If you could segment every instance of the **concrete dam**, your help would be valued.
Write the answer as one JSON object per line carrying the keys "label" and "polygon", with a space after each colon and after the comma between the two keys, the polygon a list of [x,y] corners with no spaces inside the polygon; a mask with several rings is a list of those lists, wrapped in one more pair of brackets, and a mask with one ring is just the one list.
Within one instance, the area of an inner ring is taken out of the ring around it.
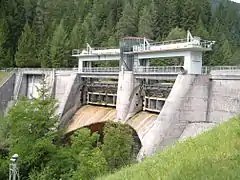
{"label": "concrete dam", "polygon": [[[59,106],[56,113],[60,116],[59,125],[62,127],[67,127],[67,132],[70,133],[80,128],[89,127],[93,129],[99,127],[94,125],[112,121],[119,122],[130,125],[136,132],[141,143],[141,149],[138,156],[139,160],[189,137],[194,137],[207,130],[234,116],[239,115],[240,109],[240,67],[202,67],[202,52],[211,50],[212,42],[205,41],[201,40],[197,37],[192,37],[189,32],[187,39],[172,42],[150,43],[144,38],[125,38],[120,44],[120,49],[98,49],[92,48],[88,45],[88,49],[81,51],[73,51],[73,56],[78,58],[79,62],[78,69],[16,69],[0,87],[0,99],[1,103],[0,110],[5,113],[13,104],[13,100],[18,98],[20,94],[29,97],[27,98],[38,97],[37,90],[40,84],[40,79],[44,78],[49,89],[49,93],[57,100]],[[150,59],[155,58],[165,58],[168,57],[183,57],[185,66],[155,67],[150,66]],[[107,61],[110,60],[119,60],[119,67],[92,67],[90,62],[99,61]]]}
{"label": "concrete dam", "polygon": [[[90,86],[88,78],[81,78],[81,74],[75,71],[48,70],[34,69],[30,70],[24,69],[10,75],[0,88],[1,108],[2,112],[7,110],[13,100],[17,98],[20,94],[29,97],[36,97],[37,89],[41,78],[44,74],[51,93],[59,103],[58,112],[60,116],[60,126],[68,126],[67,131],[71,132],[83,127],[88,127],[94,124],[103,123],[107,121],[119,121],[130,125],[136,131],[141,142],[142,148],[140,152],[141,156],[150,155],[158,151],[167,146],[171,145],[188,137],[193,137],[206,130],[211,128],[235,115],[239,115],[240,109],[240,67],[239,70],[213,70],[210,74],[196,75],[184,75],[180,74],[176,77],[176,81],[172,87],[165,87],[165,84],[156,84],[147,88],[142,85],[132,86],[131,89],[127,89],[128,93],[123,96],[128,97],[128,101],[121,102],[124,100],[122,93],[123,88],[121,83],[103,81],[102,83],[92,81]],[[154,87],[158,87],[158,93],[153,94],[147,90],[152,88],[155,93]],[[124,83],[131,84],[125,79]],[[125,73],[129,76],[129,72]]]}

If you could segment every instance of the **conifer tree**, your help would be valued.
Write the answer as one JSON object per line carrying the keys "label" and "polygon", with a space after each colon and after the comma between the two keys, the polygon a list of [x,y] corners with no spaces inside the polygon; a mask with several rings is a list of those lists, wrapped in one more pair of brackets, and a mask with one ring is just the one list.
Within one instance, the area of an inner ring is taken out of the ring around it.
{"label": "conifer tree", "polygon": [[208,39],[209,38],[209,34],[204,25],[202,20],[200,19],[202,18],[200,18],[197,25],[195,32],[194,30],[194,35],[198,36],[202,38]]}
{"label": "conifer tree", "polygon": [[182,27],[186,30],[194,30],[197,24],[198,19],[198,15],[199,15],[197,10],[195,1],[193,0],[185,0],[184,3],[182,11],[183,15],[182,13],[181,26]]}
{"label": "conifer tree", "polygon": [[84,36],[83,31],[81,26],[81,22],[79,19],[75,24],[72,30],[70,37],[70,45],[72,49],[78,49],[84,47]]}
{"label": "conifer tree", "polygon": [[3,19],[2,22],[0,19],[0,67],[6,67],[10,66],[11,60],[10,62],[10,57],[7,56],[8,51],[4,48],[5,42],[6,44],[7,36],[7,32],[6,23]]}
{"label": "conifer tree", "polygon": [[82,34],[85,39],[84,38],[84,43],[88,43],[92,45],[93,45],[95,38],[96,29],[94,28],[96,28],[93,24],[93,18],[96,18],[91,14],[93,13],[88,13],[88,15],[86,16],[82,25],[82,33],[84,34]]}
{"label": "conifer tree", "polygon": [[182,0],[168,0],[167,3],[168,8],[169,20],[169,24],[170,28],[181,27],[181,24],[180,24],[182,16],[182,11],[181,6]]}
{"label": "conifer tree", "polygon": [[66,61],[66,57],[68,52],[67,51],[69,43],[69,42],[66,31],[64,29],[63,20],[61,20],[60,24],[57,26],[55,31],[54,32],[50,45],[50,55],[52,63],[52,67],[57,67],[55,68],[62,67],[66,67],[68,63]]}
{"label": "conifer tree", "polygon": [[200,11],[199,15],[199,19],[201,19],[203,24],[208,31],[210,28],[210,23],[212,15],[212,2],[209,0],[202,0],[200,1],[195,1],[196,5],[196,6],[199,10]]}
{"label": "conifer tree", "polygon": [[166,39],[167,40],[173,40],[186,38],[187,34],[185,30],[177,27],[173,29],[169,32],[169,33]]}
{"label": "conifer tree", "polygon": [[128,2],[126,6],[125,4],[125,7],[123,11],[123,15],[120,19],[116,27],[116,35],[117,39],[120,39],[121,37],[128,36],[135,36],[137,32],[137,18],[136,16],[137,14],[133,6],[129,3]]}
{"label": "conifer tree", "polygon": [[144,37],[151,39],[154,37],[153,32],[153,23],[152,18],[150,14],[150,8],[149,10],[147,6],[145,6],[142,11],[139,22],[138,27],[138,35]]}
{"label": "conifer tree", "polygon": [[96,34],[96,44],[100,45],[98,46],[104,46],[102,47],[106,46],[104,47],[108,46],[108,39],[110,32],[107,28],[106,23],[104,23],[101,29]]}
{"label": "conifer tree", "polygon": [[224,65],[230,65],[230,62],[233,54],[232,51],[231,45],[227,39],[226,39],[223,44],[220,48],[219,51],[221,52],[222,58],[222,62],[219,64]]}
{"label": "conifer tree", "polygon": [[[163,39],[163,37],[166,37],[169,32],[170,25],[169,20],[169,16],[167,0],[160,0],[162,1],[155,0],[150,4],[151,8],[151,17],[153,21],[153,29],[154,39],[156,39],[159,41]],[[175,25],[174,27],[176,27]]]}
{"label": "conifer tree", "polygon": [[41,67],[44,68],[48,68],[52,67],[50,53],[50,41],[51,40],[47,39],[45,44],[41,46],[43,47],[39,49],[38,55],[38,59],[39,59],[41,63]]}
{"label": "conifer tree", "polygon": [[233,54],[231,58],[230,63],[232,65],[238,65],[239,67],[240,63],[240,48],[238,48]]}
{"label": "conifer tree", "polygon": [[26,23],[18,44],[18,51],[17,51],[15,56],[16,64],[19,67],[38,67],[40,64],[40,62],[37,62],[36,53],[36,43],[35,34],[32,32],[30,27],[28,23]]}

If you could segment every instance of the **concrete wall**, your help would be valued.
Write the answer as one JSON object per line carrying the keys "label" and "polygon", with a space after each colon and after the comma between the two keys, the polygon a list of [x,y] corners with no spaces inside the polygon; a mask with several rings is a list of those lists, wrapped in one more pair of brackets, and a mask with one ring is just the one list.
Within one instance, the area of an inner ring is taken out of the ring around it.
{"label": "concrete wall", "polygon": [[69,83],[68,87],[69,91],[66,91],[64,96],[65,98],[65,103],[64,107],[61,118],[60,126],[62,127],[69,124],[71,121],[72,116],[73,116],[82,105],[86,104],[87,89],[85,87],[85,83],[81,77],[80,75],[75,75],[75,79],[73,75],[72,79],[75,80],[71,82],[73,83]]}
{"label": "concrete wall", "polygon": [[0,87],[0,114],[4,114],[4,113],[8,106],[8,102],[11,101],[14,94],[15,75],[16,74],[12,74]]}
{"label": "concrete wall", "polygon": [[66,101],[67,101],[69,95],[75,79],[76,78],[76,74],[74,74],[67,72],[57,72],[55,76],[55,87],[54,96],[57,101],[59,106],[58,107],[57,113],[60,114],[61,117],[64,110]]}
{"label": "concrete wall", "polygon": [[238,80],[215,80],[213,79],[211,83],[211,91],[209,99],[209,110],[207,120],[211,122],[217,123],[221,123],[223,121],[227,120],[231,117],[240,114],[240,79]]}

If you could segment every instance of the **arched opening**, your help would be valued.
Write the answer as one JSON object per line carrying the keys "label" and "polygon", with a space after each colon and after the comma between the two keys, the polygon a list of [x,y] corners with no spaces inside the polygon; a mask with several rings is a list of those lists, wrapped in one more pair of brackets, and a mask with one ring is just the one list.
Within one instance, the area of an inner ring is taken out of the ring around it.
{"label": "arched opening", "polygon": [[[71,135],[73,135],[75,131],[80,130],[78,129],[86,128],[90,129],[92,133],[93,133],[97,132],[100,136],[100,142],[103,143],[104,137],[104,128],[107,122],[100,122],[98,123],[94,123],[80,128],[70,132],[65,135],[65,142],[67,143],[71,143],[70,141]],[[124,125],[127,126],[131,129],[132,135],[132,136],[134,143],[132,147],[133,150],[136,155],[137,155],[140,150],[142,146],[141,141],[137,133],[134,128],[127,124]]]}

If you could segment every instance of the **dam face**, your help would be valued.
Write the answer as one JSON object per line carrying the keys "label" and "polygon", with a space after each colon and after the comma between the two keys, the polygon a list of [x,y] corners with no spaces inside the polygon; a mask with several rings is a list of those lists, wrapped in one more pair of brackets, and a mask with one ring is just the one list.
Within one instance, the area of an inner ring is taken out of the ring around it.
{"label": "dam face", "polygon": [[120,72],[119,80],[107,81],[101,78],[95,79],[84,77],[80,74],[74,71],[62,71],[58,70],[38,71],[30,72],[25,70],[12,74],[0,88],[0,99],[2,112],[8,110],[13,103],[13,99],[17,99],[20,94],[29,97],[27,98],[38,97],[37,90],[40,86],[41,79],[44,78],[49,89],[49,92],[58,102],[59,107],[56,113],[60,116],[59,126],[67,126],[67,133],[72,132],[80,128],[87,127],[96,124],[111,121],[125,123],[132,127],[136,132],[141,142],[142,146],[138,158],[141,159],[146,156],[162,150],[167,146],[172,145],[189,137],[194,137],[201,133],[234,116],[239,115],[240,109],[240,72],[231,73],[218,71],[214,71],[208,75],[178,75],[178,76],[173,86],[161,80],[155,81],[150,80],[148,84],[141,80],[135,78],[134,74],[127,72]]}

